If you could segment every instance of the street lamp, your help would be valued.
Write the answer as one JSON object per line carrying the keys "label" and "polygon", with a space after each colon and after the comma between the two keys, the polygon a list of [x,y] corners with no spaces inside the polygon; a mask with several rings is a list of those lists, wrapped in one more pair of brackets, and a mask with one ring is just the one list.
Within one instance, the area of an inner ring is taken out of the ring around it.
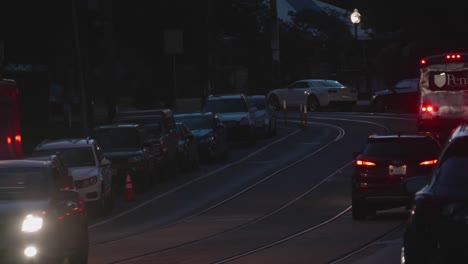
{"label": "street lamp", "polygon": [[358,24],[360,23],[361,19],[361,14],[359,13],[357,8],[356,7],[350,17],[351,19],[351,21],[354,25],[354,30],[355,38],[357,41],[357,32]]}

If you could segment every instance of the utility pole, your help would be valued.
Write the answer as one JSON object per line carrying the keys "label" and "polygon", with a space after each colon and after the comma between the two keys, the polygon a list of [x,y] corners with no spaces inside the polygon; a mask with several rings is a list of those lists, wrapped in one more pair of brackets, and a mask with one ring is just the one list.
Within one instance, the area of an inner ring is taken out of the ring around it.
{"label": "utility pole", "polygon": [[280,88],[281,83],[280,64],[280,54],[279,31],[278,21],[277,8],[277,0],[270,0],[270,4],[271,16],[270,15],[271,23],[271,38],[272,60],[272,89]]}
{"label": "utility pole", "polygon": [[88,122],[87,103],[85,87],[84,80],[84,74],[80,46],[80,40],[78,22],[76,6],[76,0],[72,0],[72,9],[74,37],[76,52],[77,61],[79,74],[79,79],[81,98],[81,110],[82,114],[83,132],[84,136],[88,136]]}

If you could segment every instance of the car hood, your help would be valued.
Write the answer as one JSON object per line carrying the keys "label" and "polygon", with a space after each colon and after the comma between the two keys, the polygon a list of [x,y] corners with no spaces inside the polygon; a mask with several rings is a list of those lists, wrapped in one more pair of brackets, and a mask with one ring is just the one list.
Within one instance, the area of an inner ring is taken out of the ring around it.
{"label": "car hood", "polygon": [[71,167],[73,168],[69,168],[69,170],[73,179],[73,180],[78,181],[76,180],[81,180],[89,178],[93,176],[97,176],[98,174],[98,169],[95,167]]}
{"label": "car hood", "polygon": [[221,121],[240,121],[243,117],[247,117],[248,115],[248,113],[244,112],[235,112],[231,113],[217,113],[217,115]]}
{"label": "car hood", "polygon": [[211,129],[201,129],[197,130],[192,130],[192,134],[197,138],[201,138],[213,133],[213,130]]}
{"label": "car hood", "polygon": [[49,203],[49,199],[4,199],[0,201],[0,219],[2,219],[19,216],[21,217],[22,215],[26,216],[28,214],[44,210],[48,207]]}

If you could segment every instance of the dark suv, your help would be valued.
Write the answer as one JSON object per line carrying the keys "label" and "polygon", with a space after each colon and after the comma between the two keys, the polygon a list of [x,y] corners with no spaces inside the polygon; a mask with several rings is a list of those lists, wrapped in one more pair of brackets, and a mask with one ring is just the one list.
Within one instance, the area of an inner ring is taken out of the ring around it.
{"label": "dark suv", "polygon": [[161,174],[161,178],[167,178],[170,174],[173,178],[176,174],[177,168],[177,146],[178,140],[176,132],[175,118],[171,109],[154,109],[152,110],[138,110],[119,112],[113,120],[113,123],[117,124],[136,123],[146,130],[148,138],[146,140],[151,143],[154,150],[158,172]]}
{"label": "dark suv", "polygon": [[426,177],[417,177],[407,180],[404,185],[405,190],[410,194],[415,193],[414,201],[411,214],[404,233],[402,257],[406,264],[421,263],[459,263],[468,257],[468,205],[468,124],[461,124],[453,131],[445,145],[438,162],[433,171]]}
{"label": "dark suv", "polygon": [[136,191],[144,191],[155,185],[157,180],[155,153],[156,153],[151,144],[147,142],[148,136],[145,129],[138,124],[109,124],[100,126],[94,128],[92,137],[99,143],[103,150],[105,157],[111,161],[112,167],[115,171],[113,174],[116,178],[112,181],[114,190],[118,191],[122,191],[125,186],[125,179],[127,174],[131,175]]}
{"label": "dark suv", "polygon": [[230,141],[243,140],[247,141],[249,145],[256,145],[256,116],[255,118],[256,107],[249,106],[248,100],[244,94],[224,94],[222,95],[211,95],[206,98],[203,107],[203,112],[211,112],[217,115],[218,117],[225,126],[227,130],[227,136]]}
{"label": "dark suv", "polygon": [[403,134],[373,135],[369,136],[366,144],[361,152],[354,154],[355,158],[354,173],[352,179],[352,214],[354,219],[359,220],[364,220],[366,216],[374,214],[377,210],[381,210],[404,206],[409,206],[412,197],[404,192],[401,187],[402,182],[411,177],[429,174],[437,162],[441,149],[438,138],[429,134],[419,134]]}

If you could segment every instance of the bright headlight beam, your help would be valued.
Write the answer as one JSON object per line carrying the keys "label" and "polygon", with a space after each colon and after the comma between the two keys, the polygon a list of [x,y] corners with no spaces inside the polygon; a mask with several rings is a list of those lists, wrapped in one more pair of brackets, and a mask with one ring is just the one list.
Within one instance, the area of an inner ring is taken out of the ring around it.
{"label": "bright headlight beam", "polygon": [[22,226],[22,231],[28,233],[36,232],[40,230],[42,227],[43,221],[42,217],[35,216],[31,214],[28,214],[23,221]]}

